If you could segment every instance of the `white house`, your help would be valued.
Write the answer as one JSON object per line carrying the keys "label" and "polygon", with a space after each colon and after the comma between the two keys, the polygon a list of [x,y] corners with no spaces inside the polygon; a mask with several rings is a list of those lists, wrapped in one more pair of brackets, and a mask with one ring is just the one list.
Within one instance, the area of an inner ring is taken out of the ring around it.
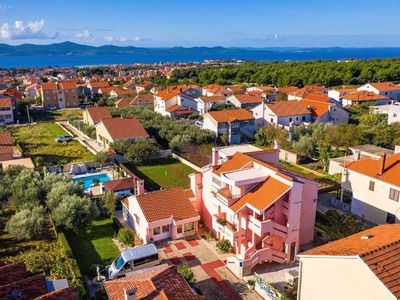
{"label": "white house", "polygon": [[251,109],[252,112],[255,119],[255,125],[256,129],[263,127],[270,124],[278,125],[288,130],[290,127],[306,123],[310,123],[312,120],[312,115],[309,109],[298,101],[282,101],[264,104],[266,103],[262,103],[255,107]]}
{"label": "white house", "polygon": [[363,85],[356,89],[359,91],[366,91],[373,92],[373,93],[385,96],[391,99],[391,100],[400,101],[400,86],[396,85],[391,82],[378,82],[374,83],[368,83]]}
{"label": "white house", "polygon": [[388,117],[388,124],[390,125],[397,122],[400,122],[400,105],[394,104],[393,104],[389,106]]}
{"label": "white house", "polygon": [[0,98],[0,125],[2,125],[9,124],[14,122],[13,103],[11,98],[7,97],[5,98]]}
{"label": "white house", "polygon": [[400,246],[400,224],[387,224],[372,228],[307,251],[296,256],[300,260],[297,300],[333,300],[344,299],[381,300],[394,300],[400,298]]}
{"label": "white house", "polygon": [[192,190],[179,187],[146,193],[142,193],[123,199],[122,203],[123,207],[123,218],[133,227],[140,238],[146,243],[167,239],[177,239],[195,235],[198,230],[198,223],[200,217],[192,204],[194,197]]}
{"label": "white house", "polygon": [[342,197],[345,191],[351,194],[351,212],[374,224],[395,223],[399,222],[400,218],[400,152],[388,157],[384,152],[379,159],[368,157],[357,160],[346,165],[342,177]]}
{"label": "white house", "polygon": [[197,102],[197,110],[201,116],[202,115],[203,115],[209,111],[212,107],[216,105],[225,104],[226,102],[226,97],[218,95],[214,96],[201,96],[195,99]]}
{"label": "white house", "polygon": [[339,89],[337,88],[333,88],[328,90],[328,97],[329,97],[341,103],[342,98],[343,96],[357,91],[357,89],[355,88],[343,88]]}
{"label": "white house", "polygon": [[377,105],[375,106],[382,105],[387,105],[390,101],[390,99],[386,96],[370,91],[361,90],[363,91],[358,91],[353,93],[347,94],[342,97],[342,103],[343,107],[350,105],[360,104],[367,105]]}
{"label": "white house", "polygon": [[298,102],[306,107],[311,112],[312,116],[312,121],[314,122],[327,123],[331,123],[335,125],[340,124],[348,124],[349,117],[349,113],[345,110],[337,105],[327,102],[322,102],[303,99]]}
{"label": "white house", "polygon": [[235,95],[230,96],[227,98],[227,102],[228,101],[238,108],[252,108],[260,104],[260,103],[264,102],[264,98],[260,95],[239,94],[235,94]]}

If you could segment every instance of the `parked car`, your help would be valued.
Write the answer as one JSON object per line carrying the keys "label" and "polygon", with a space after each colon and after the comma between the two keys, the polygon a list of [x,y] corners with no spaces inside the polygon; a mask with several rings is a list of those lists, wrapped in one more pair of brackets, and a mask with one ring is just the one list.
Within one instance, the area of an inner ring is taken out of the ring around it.
{"label": "parked car", "polygon": [[147,268],[154,266],[159,264],[160,262],[158,251],[154,244],[148,244],[144,245],[141,245],[128,250],[123,251],[116,259],[107,269],[107,274],[109,279],[112,279],[124,276],[125,274],[129,272]]}
{"label": "parked car", "polygon": [[57,137],[55,140],[55,142],[59,143],[68,142],[72,141],[73,139],[73,137],[69,135],[64,135]]}

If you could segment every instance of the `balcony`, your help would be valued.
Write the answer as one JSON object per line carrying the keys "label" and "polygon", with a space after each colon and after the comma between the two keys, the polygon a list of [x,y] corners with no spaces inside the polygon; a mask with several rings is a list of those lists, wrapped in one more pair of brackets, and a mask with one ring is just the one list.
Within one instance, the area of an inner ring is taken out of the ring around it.
{"label": "balcony", "polygon": [[215,193],[216,198],[226,206],[228,206],[228,207],[233,204],[236,200],[240,198],[242,196],[239,194],[233,195],[230,190],[228,186],[225,187],[220,189]]}
{"label": "balcony", "polygon": [[281,236],[279,237],[285,238],[287,237],[288,229],[287,227],[274,222],[270,219],[269,219],[262,221],[257,219],[252,216],[249,216],[249,222],[248,226],[250,230],[260,237],[261,237],[268,233],[272,233],[274,235]]}

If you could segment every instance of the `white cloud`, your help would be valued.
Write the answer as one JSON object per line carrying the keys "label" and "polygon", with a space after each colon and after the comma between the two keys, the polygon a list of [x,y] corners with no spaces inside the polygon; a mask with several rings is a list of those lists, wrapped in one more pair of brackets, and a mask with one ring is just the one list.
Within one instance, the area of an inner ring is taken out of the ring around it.
{"label": "white cloud", "polygon": [[127,41],[127,37],[121,36],[118,38],[119,43],[120,42],[126,42]]}
{"label": "white cloud", "polygon": [[22,20],[18,20],[14,22],[14,25],[10,25],[7,23],[3,23],[0,28],[0,38],[13,40],[26,39],[52,39],[57,38],[58,34],[53,35],[55,36],[49,36],[43,32],[44,22],[43,18],[42,20],[31,21],[26,26]]}
{"label": "white cloud", "polygon": [[139,42],[143,40],[138,36],[137,36],[133,38],[132,41],[137,42]]}
{"label": "white cloud", "polygon": [[75,35],[76,38],[87,38],[91,37],[91,34],[88,29],[86,29],[82,32],[80,32]]}
{"label": "white cloud", "polygon": [[115,39],[111,36],[105,36],[104,38],[107,42],[111,42]]}

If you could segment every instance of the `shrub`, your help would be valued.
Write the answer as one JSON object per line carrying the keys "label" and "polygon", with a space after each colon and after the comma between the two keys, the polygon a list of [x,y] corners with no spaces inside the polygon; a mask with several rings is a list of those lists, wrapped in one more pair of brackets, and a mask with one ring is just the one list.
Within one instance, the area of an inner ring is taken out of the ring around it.
{"label": "shrub", "polygon": [[135,245],[135,239],[134,233],[130,230],[126,228],[121,228],[118,233],[117,237],[119,241],[128,246],[130,246],[134,247]]}
{"label": "shrub", "polygon": [[225,253],[232,252],[233,250],[231,243],[227,240],[219,240],[216,245],[219,250],[223,253]]}
{"label": "shrub", "polygon": [[47,224],[47,215],[45,209],[41,206],[33,206],[35,207],[23,209],[15,214],[11,218],[6,225],[6,231],[20,240],[26,240],[38,238],[42,236],[45,233]]}
{"label": "shrub", "polygon": [[101,204],[104,209],[110,217],[113,217],[115,214],[116,206],[117,202],[117,198],[112,191],[107,191],[103,196],[101,200]]}
{"label": "shrub", "polygon": [[223,226],[224,226],[228,223],[227,222],[225,219],[221,218],[217,218],[217,220],[216,220],[218,224],[219,224]]}
{"label": "shrub", "polygon": [[194,274],[187,263],[183,263],[177,266],[177,272],[188,282],[190,286],[194,286],[193,285],[196,281]]}
{"label": "shrub", "polygon": [[255,284],[255,280],[251,279],[250,278],[247,282],[248,285],[250,286],[254,286]]}
{"label": "shrub", "polygon": [[204,237],[207,241],[211,241],[213,238],[211,231],[207,231],[204,233]]}

